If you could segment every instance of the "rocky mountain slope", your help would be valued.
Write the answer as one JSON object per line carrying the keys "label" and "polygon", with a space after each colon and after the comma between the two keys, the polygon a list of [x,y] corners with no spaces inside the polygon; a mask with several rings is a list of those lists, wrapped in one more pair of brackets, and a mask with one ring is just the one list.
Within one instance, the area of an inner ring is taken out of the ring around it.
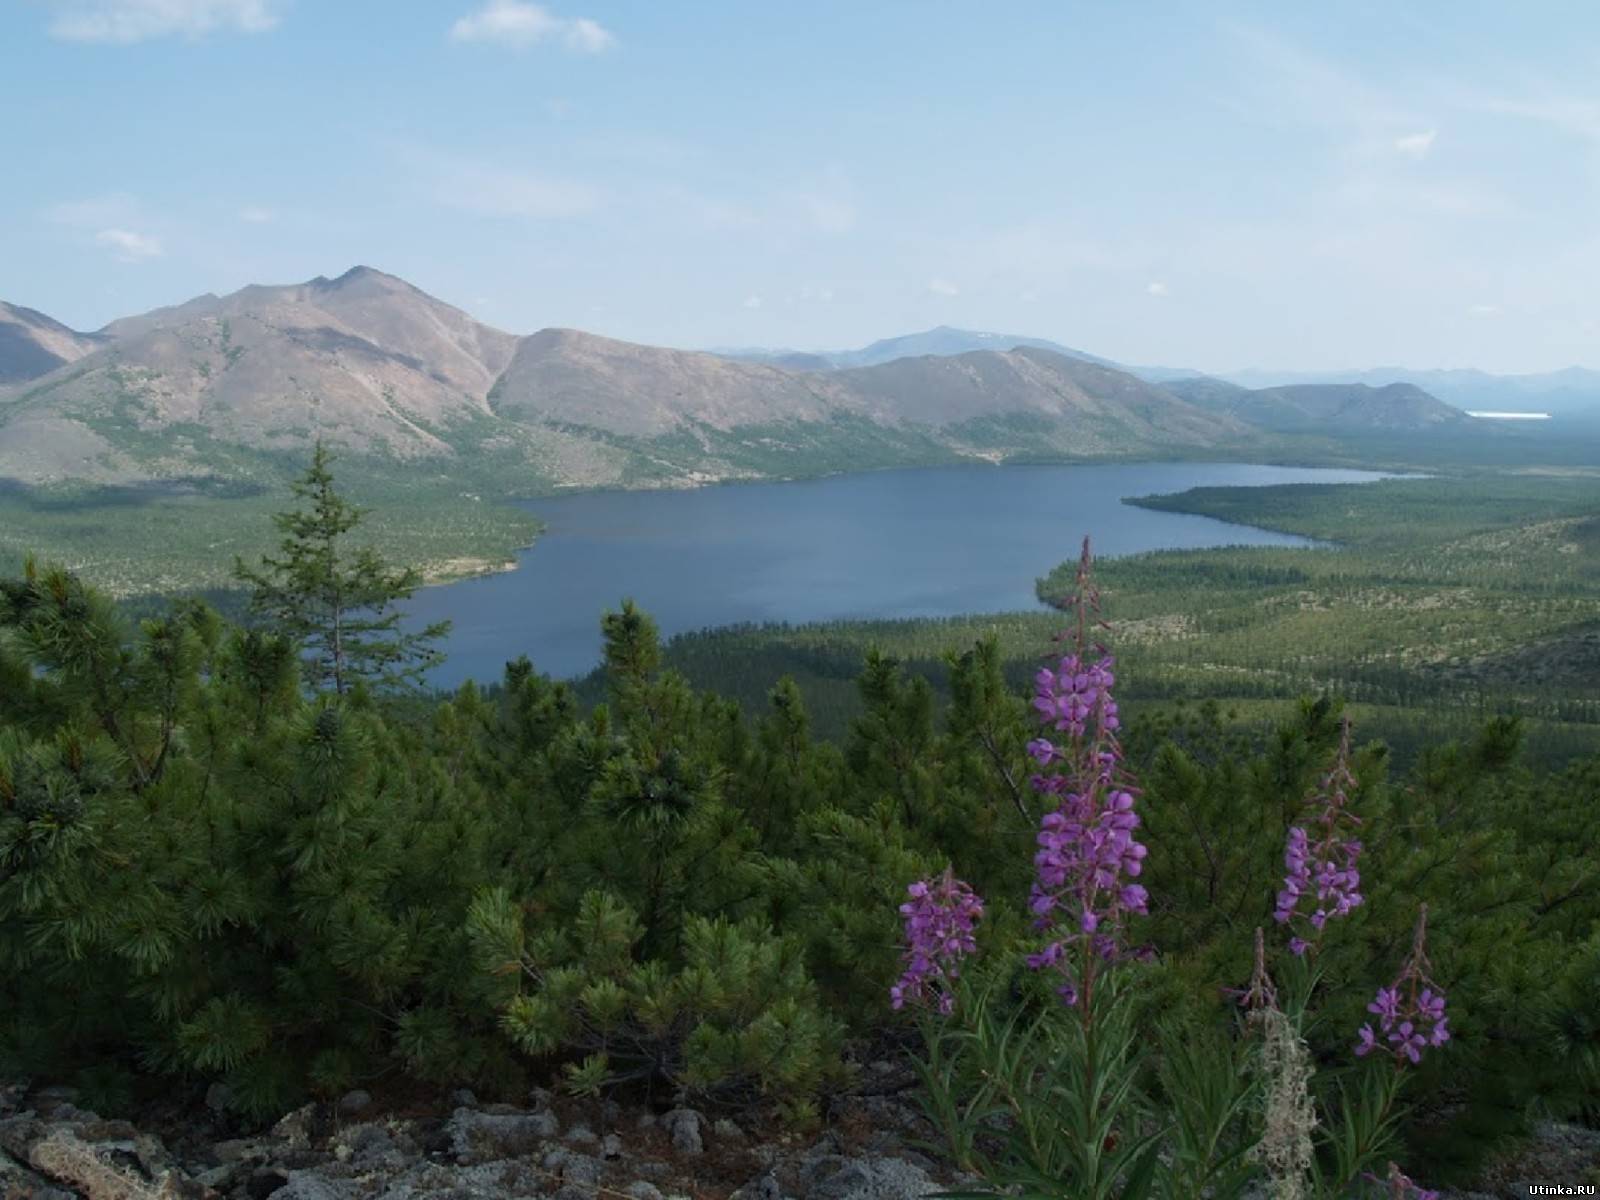
{"label": "rocky mountain slope", "polygon": [[1244,425],[1202,410],[1126,373],[1041,349],[975,351],[955,356],[920,356],[822,374],[729,359],[711,354],[640,346],[570,330],[544,330],[525,339],[489,397],[493,412],[508,419],[595,428],[624,436],[659,435],[690,425],[728,432],[744,427],[827,421],[843,415],[883,426],[932,430],[960,445],[963,425],[996,418],[1022,419],[1043,433],[1061,423],[1079,438],[1085,453],[1112,453],[1128,445],[1206,447],[1249,435]]}
{"label": "rocky mountain slope", "polygon": [[115,483],[239,472],[252,456],[300,456],[319,437],[344,452],[384,461],[428,461],[447,474],[486,470],[523,489],[579,484],[656,484],[1048,452],[1080,457],[1213,451],[1249,444],[1251,429],[1229,415],[1209,412],[1122,371],[1038,347],[898,358],[873,365],[819,372],[622,342],[572,330],[549,329],[521,338],[489,327],[392,276],[360,266],[338,277],[279,287],[252,286],[113,322],[95,335],[80,335],[31,313],[26,337],[37,353],[13,356],[16,377],[0,410],[0,478],[34,484],[76,481]]}
{"label": "rocky mountain slope", "polygon": [[100,335],[80,333],[39,312],[0,301],[0,389],[36,378],[93,352],[105,339]]}

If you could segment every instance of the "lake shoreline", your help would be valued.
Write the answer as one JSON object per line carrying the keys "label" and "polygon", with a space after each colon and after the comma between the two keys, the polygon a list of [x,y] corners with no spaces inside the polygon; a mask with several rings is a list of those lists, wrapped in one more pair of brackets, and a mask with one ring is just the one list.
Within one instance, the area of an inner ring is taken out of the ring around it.
{"label": "lake shoreline", "polygon": [[1099,554],[1109,557],[1161,549],[1255,544],[1312,546],[1314,539],[1197,515],[1142,510],[1124,501],[1196,486],[1374,482],[1386,473],[1342,468],[1301,468],[1262,463],[1097,463],[924,466],[800,479],[747,481],[741,488],[705,485],[674,489],[591,490],[516,502],[544,526],[530,547],[517,552],[517,566],[419,590],[407,609],[410,623],[452,620],[445,665],[430,679],[439,686],[498,677],[505,661],[526,652],[539,670],[564,678],[582,676],[598,661],[600,614],[630,597],[659,622],[663,636],[730,625],[920,618],[1036,610],[1036,581],[1091,534]]}

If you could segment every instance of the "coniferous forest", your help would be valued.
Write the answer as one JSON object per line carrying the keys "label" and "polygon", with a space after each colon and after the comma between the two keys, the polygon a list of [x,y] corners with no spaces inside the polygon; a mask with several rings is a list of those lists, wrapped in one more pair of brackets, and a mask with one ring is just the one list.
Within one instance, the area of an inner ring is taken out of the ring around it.
{"label": "coniferous forest", "polygon": [[68,1081],[102,1111],[131,1111],[149,1094],[221,1083],[240,1119],[261,1120],[355,1086],[472,1087],[508,1097],[539,1083],[583,1096],[689,1095],[708,1106],[757,1106],[803,1128],[854,1084],[863,1046],[917,1062],[941,1151],[989,1181],[1067,1196],[1234,1195],[1262,1180],[1305,1180],[1308,1195],[1347,1196],[1367,1179],[1463,1180],[1542,1117],[1595,1121],[1600,1106],[1600,756],[1530,763],[1517,716],[1488,716],[1457,739],[1422,745],[1404,766],[1332,696],[1307,694],[1272,721],[1238,722],[1208,703],[1122,713],[1116,608],[1098,597],[1092,560],[1061,581],[1065,642],[1038,644],[1038,676],[1019,687],[994,636],[947,646],[940,702],[930,682],[879,650],[863,655],[849,727],[821,739],[794,680],[778,680],[758,705],[696,689],[669,667],[650,616],[628,603],[602,617],[605,663],[596,696],[511,661],[495,685],[430,696],[414,686],[430,637],[401,634],[392,616],[418,580],[359,547],[363,513],[343,501],[321,452],[277,523],[280,551],[234,569],[254,602],[237,623],[191,598],[138,621],[69,572],[39,561],[0,583],[0,1030],[0,1073]]}

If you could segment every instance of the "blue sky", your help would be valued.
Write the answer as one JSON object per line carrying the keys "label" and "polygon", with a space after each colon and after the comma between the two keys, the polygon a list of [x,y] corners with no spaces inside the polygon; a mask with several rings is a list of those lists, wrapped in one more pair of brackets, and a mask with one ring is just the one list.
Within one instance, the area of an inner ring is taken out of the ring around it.
{"label": "blue sky", "polygon": [[1125,361],[1201,367],[1473,366],[1514,371],[1600,363],[1600,9],[1591,3],[1160,3],[632,0],[0,0],[0,102],[9,115],[0,185],[0,294],[82,328],[207,291],[335,274],[358,261],[386,269],[512,332],[560,324],[662,345],[842,347],[941,323],[1045,336]]}

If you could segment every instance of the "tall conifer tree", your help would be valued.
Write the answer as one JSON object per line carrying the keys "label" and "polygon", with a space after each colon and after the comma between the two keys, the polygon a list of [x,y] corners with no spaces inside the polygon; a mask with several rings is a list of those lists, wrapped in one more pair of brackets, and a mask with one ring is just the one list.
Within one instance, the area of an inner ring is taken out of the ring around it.
{"label": "tall conifer tree", "polygon": [[437,622],[415,633],[401,631],[398,604],[420,587],[421,578],[413,568],[394,569],[369,546],[352,546],[349,539],[368,512],[348,502],[335,488],[329,451],[319,440],[306,473],[291,486],[300,507],[273,516],[281,535],[278,557],[264,556],[256,569],[236,558],[235,577],[252,588],[251,610],[305,647],[304,670],[309,686],[345,694],[359,683],[386,689],[412,685],[441,658],[432,644],[449,630],[449,622]]}

